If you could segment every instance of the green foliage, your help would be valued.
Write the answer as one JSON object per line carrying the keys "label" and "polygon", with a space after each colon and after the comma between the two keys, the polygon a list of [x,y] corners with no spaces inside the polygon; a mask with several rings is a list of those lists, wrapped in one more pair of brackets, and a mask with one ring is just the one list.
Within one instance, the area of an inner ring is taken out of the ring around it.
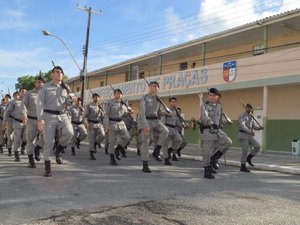
{"label": "green foliage", "polygon": [[[40,73],[35,75],[27,75],[21,76],[17,79],[18,81],[19,82],[15,84],[16,91],[17,90],[22,87],[23,87],[27,90],[30,90],[34,88],[35,77],[41,75],[44,79],[46,83],[52,79],[52,73],[50,69],[47,73],[44,73],[40,71]],[[65,74],[64,76],[64,80],[68,79],[68,78]]]}

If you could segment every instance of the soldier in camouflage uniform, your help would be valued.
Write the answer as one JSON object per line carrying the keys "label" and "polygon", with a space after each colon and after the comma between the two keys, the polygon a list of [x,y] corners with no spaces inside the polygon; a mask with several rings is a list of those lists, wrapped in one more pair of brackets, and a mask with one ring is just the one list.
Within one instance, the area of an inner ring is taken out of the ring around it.
{"label": "soldier in camouflage uniform", "polygon": [[[264,128],[260,126],[257,126],[254,122],[254,120],[251,114],[253,109],[253,108],[250,104],[246,104],[245,111],[244,113],[240,115],[239,120],[239,128],[238,139],[239,139],[242,150],[241,161],[241,166],[240,171],[245,172],[250,172],[250,170],[246,167],[246,163],[247,161],[249,165],[254,166],[251,161],[254,156],[258,153],[261,147],[259,143],[254,138],[255,134],[252,130],[260,130]],[[249,150],[250,148],[250,153],[248,154]]]}
{"label": "soldier in camouflage uniform", "polygon": [[[109,100],[107,104],[106,104],[104,124],[105,128],[105,132],[108,133],[109,141],[109,145],[108,152],[110,155],[110,165],[118,165],[115,159],[114,154],[116,154],[116,158],[119,159],[119,152],[125,154],[124,148],[130,141],[130,137],[127,129],[125,124],[123,120],[123,116],[128,113],[129,113],[127,107],[123,103],[121,99],[122,95],[122,91],[119,89],[114,89],[114,99]],[[116,147],[117,141],[117,135],[121,136],[120,137],[120,142]]]}
{"label": "soldier in camouflage uniform", "polygon": [[71,142],[71,147],[72,155],[75,155],[75,145],[78,149],[80,145],[80,142],[86,138],[87,136],[87,131],[85,127],[86,125],[84,119],[84,109],[81,105],[81,100],[82,99],[78,98],[77,99],[73,105],[69,108],[69,115],[71,119],[72,127],[73,125],[74,134],[73,138]]}
{"label": "soldier in camouflage uniform", "polygon": [[44,85],[39,92],[37,102],[37,107],[38,129],[43,132],[44,142],[44,151],[43,156],[45,163],[45,171],[44,176],[48,177],[52,176],[51,171],[51,166],[50,155],[52,151],[55,140],[55,134],[58,129],[60,133],[59,142],[55,154],[56,158],[56,162],[61,165],[63,162],[61,155],[61,153],[66,146],[67,146],[74,134],[72,125],[65,110],[65,105],[72,105],[72,100],[69,95],[70,91],[68,85],[64,84],[63,79],[64,74],[63,69],[59,66],[55,66],[52,70],[52,80]]}
{"label": "soldier in camouflage uniform", "polygon": [[42,147],[44,143],[42,135],[42,132],[37,129],[37,99],[38,93],[42,86],[45,82],[42,76],[37,76],[35,79],[35,87],[34,89],[27,92],[26,93],[22,100],[24,107],[24,109],[23,116],[26,117],[26,141],[27,139],[26,151],[28,156],[29,162],[29,167],[32,168],[36,168],[33,155],[35,152],[35,159],[40,162],[40,150]]}
{"label": "soldier in camouflage uniform", "polygon": [[151,173],[151,171],[148,165],[149,155],[149,141],[155,130],[159,133],[159,137],[155,146],[153,153],[153,155],[156,159],[162,161],[159,157],[159,153],[161,148],[165,143],[169,132],[165,125],[161,122],[159,118],[162,112],[161,108],[162,106],[158,99],[157,93],[159,88],[158,82],[152,81],[149,85],[149,94],[145,95],[141,99],[140,103],[139,122],[139,127],[142,131],[141,137],[142,139],[141,154],[141,158],[143,162],[143,167],[142,172]]}
{"label": "soldier in camouflage uniform", "polygon": [[93,101],[86,106],[85,113],[85,118],[87,119],[88,125],[89,146],[90,155],[90,159],[93,160],[97,160],[94,156],[94,152],[96,151],[96,145],[99,144],[99,146],[104,139],[105,137],[104,127],[103,126],[104,111],[102,107],[100,106],[99,101],[99,96],[97,93],[93,93],[92,97]]}
{"label": "soldier in camouflage uniform", "polygon": [[[222,124],[222,106],[218,102],[219,91],[215,88],[210,88],[208,95],[208,101],[201,105],[201,115],[200,119],[201,127],[200,126],[201,134],[201,140],[203,144],[203,156],[204,174],[204,178],[213,179],[216,177],[211,173],[216,173],[216,169],[219,167],[217,161],[229,148],[232,144],[231,139],[227,136],[225,132],[220,129],[220,125]],[[213,150],[214,151],[215,146],[219,146],[219,150],[212,155]]]}

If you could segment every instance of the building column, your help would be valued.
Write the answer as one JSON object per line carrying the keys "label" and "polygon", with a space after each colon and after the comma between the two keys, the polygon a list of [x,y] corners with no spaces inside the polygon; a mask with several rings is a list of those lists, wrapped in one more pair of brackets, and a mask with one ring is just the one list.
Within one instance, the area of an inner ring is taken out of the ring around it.
{"label": "building column", "polygon": [[128,67],[128,80],[126,81],[131,81],[132,73],[132,64],[129,64]]}
{"label": "building column", "polygon": [[163,56],[161,55],[159,55],[159,67],[160,71],[159,74],[162,75],[163,67],[162,63],[163,65]]}
{"label": "building column", "polygon": [[105,86],[109,85],[108,84],[108,71],[106,71],[105,76]]}
{"label": "building column", "polygon": [[264,43],[265,53],[269,52],[268,51],[268,25],[265,25],[264,28]]}
{"label": "building column", "polygon": [[266,153],[267,149],[267,130],[268,112],[268,87],[266,86],[264,86],[263,91],[263,106],[262,125],[264,128],[264,130],[262,132],[262,153]]}
{"label": "building column", "polygon": [[205,66],[206,62],[206,45],[205,41],[202,45],[202,66]]}

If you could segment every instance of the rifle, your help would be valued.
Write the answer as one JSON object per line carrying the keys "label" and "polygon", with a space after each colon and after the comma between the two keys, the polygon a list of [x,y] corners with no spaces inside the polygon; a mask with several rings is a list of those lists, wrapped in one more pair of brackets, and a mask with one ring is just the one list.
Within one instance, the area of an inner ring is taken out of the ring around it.
{"label": "rifle", "polygon": [[[259,127],[261,129],[263,129],[263,127],[261,126],[257,120],[253,115],[253,110],[251,110],[250,114],[249,114]],[[246,110],[246,104],[243,102],[241,98],[239,99],[240,101]]]}
{"label": "rifle", "polygon": [[[171,113],[171,111],[163,102],[157,94],[156,97],[157,101],[161,104],[167,113]],[[148,85],[149,87],[150,85],[150,84],[146,78],[144,76],[143,78],[146,82]]]}
{"label": "rifle", "polygon": [[[176,114],[180,121],[182,126],[185,127],[189,127],[189,125],[184,119],[178,111],[177,107],[174,107]],[[171,99],[172,97],[171,90],[169,90],[169,93]]]}
{"label": "rifle", "polygon": [[[120,103],[122,104],[127,108],[128,112],[131,112],[129,113],[133,112],[132,108],[125,103],[121,97],[120,99]],[[114,93],[115,90],[110,83],[110,87],[111,87]]]}

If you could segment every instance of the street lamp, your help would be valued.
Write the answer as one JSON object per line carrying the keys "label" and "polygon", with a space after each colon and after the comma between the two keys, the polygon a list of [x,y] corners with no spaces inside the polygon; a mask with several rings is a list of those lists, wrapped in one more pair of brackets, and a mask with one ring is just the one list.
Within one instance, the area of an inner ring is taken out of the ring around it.
{"label": "street lamp", "polygon": [[81,94],[82,102],[82,106],[84,102],[84,81],[86,70],[86,58],[84,61],[84,67],[82,70],[76,61],[70,50],[66,44],[62,39],[46,30],[43,30],[42,33],[46,36],[51,36],[59,40],[65,47],[68,51],[73,60],[80,72],[80,79],[82,83]]}

